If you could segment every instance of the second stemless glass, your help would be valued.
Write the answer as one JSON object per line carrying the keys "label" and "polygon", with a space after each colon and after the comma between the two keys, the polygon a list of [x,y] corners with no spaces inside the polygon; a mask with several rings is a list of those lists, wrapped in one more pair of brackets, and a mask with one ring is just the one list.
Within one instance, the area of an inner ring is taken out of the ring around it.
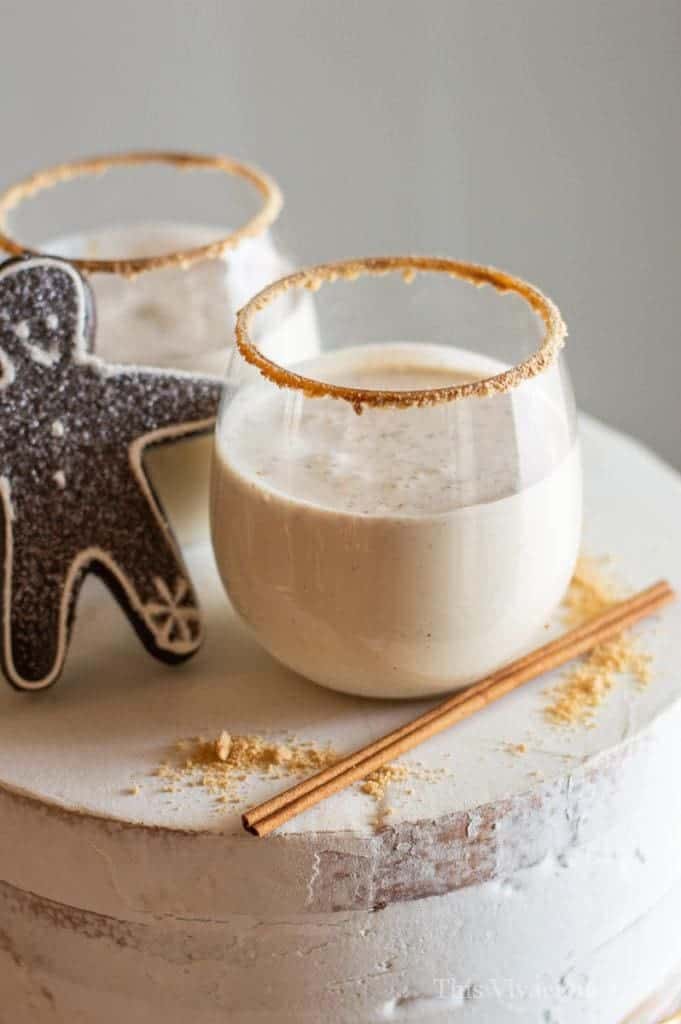
{"label": "second stemless glass", "polygon": [[[97,305],[96,353],[111,362],[144,364],[223,376],[233,339],[233,321],[237,310],[258,288],[291,269],[269,231],[281,210],[281,194],[273,179],[253,167],[225,156],[153,152],[120,154],[77,161],[40,172],[8,190],[0,199],[0,212],[5,219],[10,213],[12,236],[7,231],[0,243],[14,253],[35,250],[70,259],[89,275]],[[178,443],[151,448],[145,457],[149,473],[177,535],[184,544],[207,538],[208,531],[208,499],[211,438],[194,437]],[[269,335],[269,353],[277,358],[293,336],[311,355],[318,350],[313,304],[298,297],[286,305]]]}
{"label": "second stemless glass", "polygon": [[[240,313],[215,440],[211,504],[212,535],[219,569],[233,606],[264,647],[281,662],[322,685],[367,696],[402,697],[432,694],[460,687],[509,661],[535,643],[568,584],[577,556],[581,523],[581,476],[573,395],[561,351],[565,330],[557,308],[536,289],[500,271],[431,257],[355,260],[301,271],[268,287]],[[273,361],[266,356],[268,317],[289,293],[323,286],[315,302],[321,326],[322,356]]]}

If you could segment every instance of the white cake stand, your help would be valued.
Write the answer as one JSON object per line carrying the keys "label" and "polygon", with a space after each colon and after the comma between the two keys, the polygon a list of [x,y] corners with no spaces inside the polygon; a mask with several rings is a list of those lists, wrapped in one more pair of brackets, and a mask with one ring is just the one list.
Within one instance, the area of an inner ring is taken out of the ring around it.
{"label": "white cake stand", "polygon": [[[345,752],[412,717],[426,704],[366,701],[319,689],[271,661],[238,624],[224,598],[207,544],[189,550],[187,558],[207,614],[207,642],[198,658],[176,670],[149,659],[109,596],[94,579],[85,584],[66,674],[51,691],[31,695],[0,689],[0,1024],[181,1022],[371,1021],[378,1020],[615,1024],[642,1005],[634,1021],[647,1024],[673,1005],[679,987],[681,896],[681,604],[640,628],[654,657],[654,682],[644,691],[626,680],[613,691],[592,728],[560,729],[543,718],[545,677],[408,755],[431,772],[387,793],[393,815],[377,830],[377,804],[355,787],[303,815],[264,841],[243,833],[237,808],[222,807],[201,787],[168,793],[154,771],[179,739],[218,731],[290,733]],[[664,576],[681,587],[681,478],[642,447],[591,421],[583,423],[586,482],[585,551],[612,558],[612,573],[636,589]],[[244,807],[264,799],[286,783],[251,778],[240,784]],[[523,743],[528,752],[513,757],[508,746]]]}

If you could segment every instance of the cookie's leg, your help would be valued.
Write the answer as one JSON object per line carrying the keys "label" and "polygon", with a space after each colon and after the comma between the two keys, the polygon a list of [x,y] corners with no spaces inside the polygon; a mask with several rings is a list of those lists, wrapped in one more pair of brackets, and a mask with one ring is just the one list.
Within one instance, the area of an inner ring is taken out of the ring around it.
{"label": "cookie's leg", "polygon": [[118,506],[119,523],[110,547],[110,558],[99,560],[93,567],[107,582],[150,653],[164,661],[173,662],[184,660],[198,650],[202,637],[198,600],[175,540],[169,528],[160,520],[144,495],[135,486]]}
{"label": "cookie's leg", "polygon": [[2,662],[4,671],[11,684],[20,689],[31,690],[46,688],[58,678],[64,666],[73,606],[81,580],[79,574],[73,578],[69,594],[65,591],[62,567],[45,560],[44,553],[31,546],[31,538],[23,537],[20,530],[9,536],[3,529],[2,552],[4,569],[1,605],[2,633]]}

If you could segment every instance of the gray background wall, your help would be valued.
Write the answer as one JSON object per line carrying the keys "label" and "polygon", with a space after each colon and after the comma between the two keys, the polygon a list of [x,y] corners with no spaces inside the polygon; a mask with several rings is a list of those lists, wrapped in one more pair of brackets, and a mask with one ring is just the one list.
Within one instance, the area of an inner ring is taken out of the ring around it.
{"label": "gray background wall", "polygon": [[169,0],[0,0],[0,182],[4,184],[47,162],[113,148],[164,146],[224,151],[252,159],[274,173],[288,193],[283,236],[300,261],[394,250],[433,251],[502,265],[536,282],[557,299],[571,328],[570,360],[581,406],[640,437],[681,468],[681,350],[679,304],[681,264],[681,0],[419,0],[253,0],[249,2]]}

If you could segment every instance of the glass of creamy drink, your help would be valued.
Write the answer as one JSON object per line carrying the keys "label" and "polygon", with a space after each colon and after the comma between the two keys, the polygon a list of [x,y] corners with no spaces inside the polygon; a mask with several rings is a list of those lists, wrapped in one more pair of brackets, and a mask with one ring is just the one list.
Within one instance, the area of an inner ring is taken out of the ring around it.
{"label": "glass of creamy drink", "polygon": [[[582,504],[580,463],[573,395],[562,351],[566,331],[557,308],[535,288],[498,270],[435,258],[399,257],[350,261],[303,270],[268,286],[243,309],[237,319],[237,348],[231,354],[215,438],[211,501],[212,537],[219,570],[233,606],[261,644],[282,663],[323,686],[371,697],[417,697],[459,688],[492,671],[537,644],[571,577],[579,546]],[[310,357],[291,346],[284,361],[267,355],[268,315],[293,292],[319,290],[316,300],[323,354]]]}
{"label": "glass of creamy drink", "polygon": [[[70,259],[89,276],[97,304],[96,352],[110,362],[151,365],[223,377],[233,339],[233,322],[237,309],[263,285],[291,269],[269,230],[283,206],[280,191],[270,176],[231,158],[156,152],[127,154],[74,162],[44,171],[8,190],[0,199],[0,210],[11,215],[15,251],[35,250]],[[197,437],[147,450],[146,466],[174,531],[184,545],[207,539],[211,437]],[[274,358],[284,358],[291,338],[308,357],[318,352],[316,323],[311,296],[291,296],[269,333],[267,351]]]}

